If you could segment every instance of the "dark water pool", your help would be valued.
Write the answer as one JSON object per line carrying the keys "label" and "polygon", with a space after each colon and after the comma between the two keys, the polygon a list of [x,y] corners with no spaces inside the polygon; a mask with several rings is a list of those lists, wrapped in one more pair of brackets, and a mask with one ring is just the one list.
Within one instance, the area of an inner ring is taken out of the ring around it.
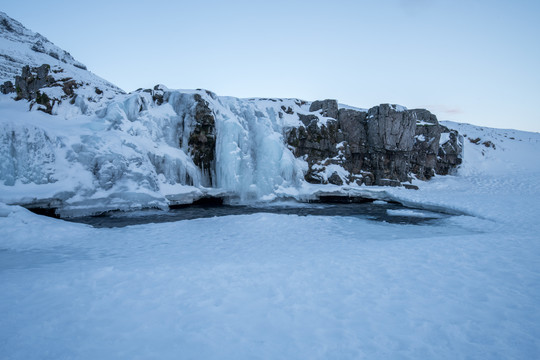
{"label": "dark water pool", "polygon": [[156,223],[234,215],[245,215],[259,213],[266,213],[305,216],[349,216],[362,218],[375,221],[402,224],[432,224],[450,216],[442,213],[410,208],[394,203],[374,202],[372,203],[328,204],[291,203],[264,205],[191,205],[167,211],[150,210],[131,212],[111,212],[102,215],[67,219],[69,221],[88,224],[97,227],[107,228],[152,223]]}

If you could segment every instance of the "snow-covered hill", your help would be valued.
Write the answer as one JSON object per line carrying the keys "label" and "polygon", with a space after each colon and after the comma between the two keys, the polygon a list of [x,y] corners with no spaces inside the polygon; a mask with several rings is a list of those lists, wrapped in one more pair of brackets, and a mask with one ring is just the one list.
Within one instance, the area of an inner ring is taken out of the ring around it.
{"label": "snow-covered hill", "polygon": [[68,78],[72,78],[82,82],[98,86],[103,89],[110,89],[116,92],[123,92],[119,88],[87,70],[86,66],[73,58],[69,53],[55,45],[42,35],[26,28],[19,22],[0,11],[0,83],[7,81],[13,81],[16,75],[20,75],[23,66],[37,67],[43,64],[49,64],[53,70],[63,70],[57,77]]}
{"label": "snow-covered hill", "polygon": [[431,208],[442,208],[452,210],[495,221],[501,226],[517,229],[522,229],[536,222],[538,203],[540,196],[540,133],[528,132],[510,129],[498,129],[445,121],[444,125],[457,130],[464,136],[464,161],[454,176],[438,176],[427,182],[415,182],[421,189],[417,192],[406,192],[399,189],[386,189],[390,196],[403,203]]}

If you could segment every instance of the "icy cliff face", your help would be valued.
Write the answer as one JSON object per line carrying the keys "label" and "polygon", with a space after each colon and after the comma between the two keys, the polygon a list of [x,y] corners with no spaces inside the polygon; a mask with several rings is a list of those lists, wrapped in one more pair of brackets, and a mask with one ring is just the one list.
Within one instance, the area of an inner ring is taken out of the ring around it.
{"label": "icy cliff face", "polygon": [[[118,96],[93,114],[77,115],[67,121],[58,116],[48,116],[39,112],[26,112],[22,102],[14,103],[7,95],[1,96],[0,111],[5,115],[0,121],[0,153],[3,160],[0,164],[0,179],[3,183],[2,192],[4,200],[21,201],[28,184],[43,185],[40,197],[55,198],[65,202],[66,212],[93,208],[97,211],[119,208],[123,209],[151,206],[165,207],[171,202],[176,203],[189,202],[208,193],[223,193],[247,200],[271,195],[276,188],[300,187],[307,166],[304,160],[295,158],[283,140],[283,129],[296,121],[293,116],[280,118],[277,109],[283,104],[301,109],[297,100],[242,100],[234,98],[220,98],[205,90],[187,91],[173,91],[160,86],[155,89]],[[204,123],[212,118],[212,126]],[[206,149],[202,144],[214,143]]]}

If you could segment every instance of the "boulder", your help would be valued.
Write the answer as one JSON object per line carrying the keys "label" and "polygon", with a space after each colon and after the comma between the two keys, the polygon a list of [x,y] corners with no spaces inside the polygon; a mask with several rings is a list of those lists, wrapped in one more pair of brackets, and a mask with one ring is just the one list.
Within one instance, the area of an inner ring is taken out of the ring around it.
{"label": "boulder", "polygon": [[11,81],[7,81],[0,85],[0,93],[5,94],[7,94],[12,93],[16,91],[15,87]]}
{"label": "boulder", "polygon": [[404,188],[411,190],[419,190],[419,187],[415,185],[411,184],[404,183],[406,184],[402,184]]}
{"label": "boulder", "polygon": [[36,68],[30,68],[29,66],[25,66],[22,68],[22,72],[20,76],[16,76],[15,81],[15,86],[17,95],[16,99],[18,100],[22,99],[33,100],[38,96],[39,89],[52,85],[55,81],[53,77],[49,75],[50,66],[48,64],[44,64]]}
{"label": "boulder", "polygon": [[343,181],[337,172],[333,172],[331,176],[328,179],[328,183],[341,186],[342,184],[343,186]]}
{"label": "boulder", "polygon": [[311,112],[320,111],[323,116],[332,118],[337,119],[338,117],[338,104],[336,100],[330,99],[324,100],[318,100],[313,102],[310,106],[309,111]]}

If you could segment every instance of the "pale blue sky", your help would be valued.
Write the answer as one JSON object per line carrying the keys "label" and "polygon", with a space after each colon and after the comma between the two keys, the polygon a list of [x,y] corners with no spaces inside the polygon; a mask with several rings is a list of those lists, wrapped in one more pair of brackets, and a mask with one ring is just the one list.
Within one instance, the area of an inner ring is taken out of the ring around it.
{"label": "pale blue sky", "polygon": [[540,131],[540,0],[492,1],[431,0],[329,1],[256,1],[96,1],[24,1],[2,4],[0,9],[69,52],[92,71],[128,91],[161,83],[171,88],[207,88],[221,95],[244,97],[296,97],[308,100],[332,98],[353,106],[369,107],[386,102],[401,104],[409,108],[424,107],[435,113],[440,120],[451,120],[495,127]]}

